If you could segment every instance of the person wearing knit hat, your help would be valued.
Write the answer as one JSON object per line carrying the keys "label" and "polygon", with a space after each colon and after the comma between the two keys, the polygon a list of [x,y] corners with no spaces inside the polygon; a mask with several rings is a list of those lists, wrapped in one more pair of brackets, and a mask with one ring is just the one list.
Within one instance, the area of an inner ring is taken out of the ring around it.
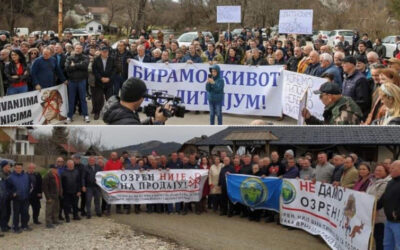
{"label": "person wearing knit hat", "polygon": [[[121,98],[114,96],[108,100],[103,110],[103,119],[106,124],[113,125],[141,125],[139,124],[147,125],[164,124],[167,119],[160,110],[160,106],[156,111],[155,117],[150,118],[146,122],[142,123],[141,122],[137,111],[143,102],[147,92],[147,88],[145,83],[141,80],[137,78],[132,77],[125,81],[122,86],[121,91]],[[165,108],[170,108],[166,106]]]}

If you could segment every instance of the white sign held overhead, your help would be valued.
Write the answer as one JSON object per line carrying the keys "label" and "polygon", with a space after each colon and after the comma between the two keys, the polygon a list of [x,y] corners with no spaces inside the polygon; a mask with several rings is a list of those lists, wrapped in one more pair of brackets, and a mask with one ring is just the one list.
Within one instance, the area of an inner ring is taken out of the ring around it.
{"label": "white sign held overhead", "polygon": [[279,23],[279,34],[312,34],[313,28],[313,10],[312,9],[308,10],[280,10]]}
{"label": "white sign held overhead", "polygon": [[241,23],[241,6],[217,6],[217,23]]}

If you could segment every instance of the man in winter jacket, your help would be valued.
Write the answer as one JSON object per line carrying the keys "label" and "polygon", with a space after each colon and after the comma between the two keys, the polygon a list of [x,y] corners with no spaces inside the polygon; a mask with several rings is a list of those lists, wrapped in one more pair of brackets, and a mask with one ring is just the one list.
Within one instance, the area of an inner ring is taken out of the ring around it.
{"label": "man in winter jacket", "polygon": [[221,211],[220,216],[228,215],[228,217],[232,217],[233,216],[234,208],[233,210],[234,205],[233,204],[230,200],[228,196],[227,190],[226,175],[229,174],[234,173],[234,169],[231,164],[230,159],[229,157],[225,157],[223,161],[224,167],[221,169],[219,177],[218,186],[220,186],[222,191],[221,196]]}
{"label": "man in winter jacket", "polygon": [[10,196],[6,187],[6,180],[10,174],[11,172],[11,168],[9,162],[6,160],[4,160],[0,162],[0,168],[1,166],[0,173],[0,182],[3,188],[3,198],[0,202],[0,223],[1,231],[3,232],[7,232],[11,229],[8,225],[9,219],[10,221],[11,211],[11,200]]}
{"label": "man in winter jacket", "polygon": [[40,201],[42,197],[42,178],[40,174],[41,173],[35,172],[36,166],[33,162],[28,165],[27,175],[28,174],[31,184],[31,190],[29,200],[29,202],[32,208],[32,217],[34,224],[41,224],[38,219],[40,212],[40,210],[41,206]]}
{"label": "man in winter jacket", "polygon": [[84,168],[82,180],[82,191],[87,194],[86,195],[86,205],[87,217],[90,218],[91,216],[91,207],[93,197],[95,206],[96,214],[99,217],[101,217],[101,213],[100,202],[102,196],[100,187],[96,184],[96,179],[95,177],[97,173],[98,172],[102,171],[101,167],[100,166],[96,164],[96,160],[94,156],[90,156],[88,160],[88,165]]}
{"label": "man in winter jacket", "polygon": [[400,161],[398,160],[391,164],[391,170],[390,174],[392,179],[388,184],[384,193],[377,203],[377,209],[383,208],[386,216],[387,220],[385,224],[384,235],[384,239],[383,243],[384,249],[400,249]]}
{"label": "man in winter jacket", "polygon": [[8,192],[11,194],[13,203],[13,229],[15,233],[21,233],[21,229],[25,231],[31,231],[32,229],[28,226],[29,216],[28,212],[29,208],[29,194],[31,187],[29,176],[23,172],[23,167],[22,163],[16,163],[14,168],[14,172],[7,178],[6,184]]}
{"label": "man in winter jacket", "polygon": [[[73,163],[74,161],[74,169],[78,170],[78,171],[80,175],[80,180],[82,179],[85,166],[81,163],[81,156],[78,154],[74,154],[72,157]],[[86,210],[85,212],[86,202],[86,197],[85,193],[81,193],[80,198],[80,206],[78,201],[78,206],[80,213],[81,211],[81,216],[86,216]]]}
{"label": "man in winter jacket", "polygon": [[[104,169],[104,171],[115,171],[122,170],[123,166],[119,158],[118,157],[118,153],[116,152],[112,152],[110,156],[110,158],[106,163]],[[107,207],[106,215],[110,215],[111,211],[111,204],[108,204]],[[116,211],[119,215],[120,214],[122,213],[121,209],[121,205],[116,205]]]}
{"label": "man in winter jacket", "polygon": [[70,214],[72,208],[73,218],[75,220],[80,220],[80,217],[78,215],[78,200],[81,193],[81,175],[78,169],[75,169],[74,162],[73,160],[67,160],[67,169],[63,172],[61,176],[61,180],[63,192],[63,197],[64,201],[63,202],[65,214],[65,219],[68,224],[70,221]]}
{"label": "man in winter jacket", "polygon": [[56,165],[52,164],[50,167],[50,171],[44,176],[42,184],[42,189],[46,199],[46,228],[54,228],[54,224],[55,225],[61,224],[58,220],[58,216],[60,208],[60,198],[62,197],[63,193],[61,179],[58,172]]}
{"label": "man in winter jacket", "polygon": [[80,44],[76,44],[74,48],[74,54],[68,57],[66,61],[65,67],[68,77],[69,81],[68,86],[68,94],[69,108],[68,117],[66,121],[67,124],[72,123],[73,113],[75,110],[76,98],[79,97],[79,101],[84,119],[85,122],[89,123],[90,121],[88,114],[88,109],[86,99],[86,88],[88,73],[89,60],[87,56],[83,55],[82,51],[83,49]]}
{"label": "man in winter jacket", "polygon": [[[104,108],[104,112],[103,119],[105,123],[112,125],[152,125],[163,124],[168,119],[164,115],[160,110],[160,106],[155,113],[155,117],[152,117],[141,123],[139,116],[137,111],[143,102],[147,91],[147,87],[143,81],[137,78],[130,78],[126,81],[125,81],[121,89],[121,98],[114,96],[108,100]],[[165,108],[169,108],[167,104]]]}

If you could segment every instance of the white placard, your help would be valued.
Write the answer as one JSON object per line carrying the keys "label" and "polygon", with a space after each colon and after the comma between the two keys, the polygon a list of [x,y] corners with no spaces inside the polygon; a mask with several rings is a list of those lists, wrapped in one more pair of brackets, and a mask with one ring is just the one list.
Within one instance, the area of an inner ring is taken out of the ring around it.
{"label": "white placard", "polygon": [[217,23],[241,23],[241,6],[217,6]]}
{"label": "white placard", "polygon": [[279,23],[279,34],[313,34],[313,10],[311,9],[309,10],[280,10]]}

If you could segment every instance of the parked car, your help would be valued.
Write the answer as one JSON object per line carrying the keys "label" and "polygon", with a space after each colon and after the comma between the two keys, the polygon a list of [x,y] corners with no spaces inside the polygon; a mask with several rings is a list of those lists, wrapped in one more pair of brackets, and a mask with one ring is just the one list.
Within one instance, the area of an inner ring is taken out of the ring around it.
{"label": "parked car", "polygon": [[[185,45],[187,48],[193,41],[193,40],[197,38],[197,32],[189,32],[182,34],[178,39],[179,46]],[[215,42],[211,32],[205,31],[203,32],[202,32],[205,37],[207,35],[211,37],[211,41],[214,42]]]}
{"label": "parked car", "polygon": [[14,166],[15,165],[15,161],[10,159],[2,158],[0,156],[0,162],[4,160],[8,161],[11,166]]}
{"label": "parked car", "polygon": [[324,43],[327,44],[329,36],[329,33],[330,35],[331,31],[324,30],[320,30],[318,31],[314,31],[313,34],[312,41],[313,41],[317,40],[319,35],[321,34],[322,35],[322,39],[326,42]]}
{"label": "parked car", "polygon": [[347,30],[341,29],[343,30],[334,30],[329,33],[328,44],[329,45],[334,47],[340,40],[339,41],[339,36],[343,35],[346,41],[348,41],[351,46],[353,43],[353,39],[354,31],[352,30]]}
{"label": "parked car", "polygon": [[396,43],[396,37],[398,36],[388,36],[383,39],[382,38],[382,43],[386,48],[386,57],[389,58],[393,57],[393,54],[396,49],[397,44]]}
{"label": "parked car", "polygon": [[29,28],[19,27],[20,28],[15,28],[14,31],[15,34],[19,36],[24,35],[24,36],[28,36],[29,34]]}
{"label": "parked car", "polygon": [[39,36],[40,39],[42,36],[42,31],[34,31],[30,33],[30,36]]}

